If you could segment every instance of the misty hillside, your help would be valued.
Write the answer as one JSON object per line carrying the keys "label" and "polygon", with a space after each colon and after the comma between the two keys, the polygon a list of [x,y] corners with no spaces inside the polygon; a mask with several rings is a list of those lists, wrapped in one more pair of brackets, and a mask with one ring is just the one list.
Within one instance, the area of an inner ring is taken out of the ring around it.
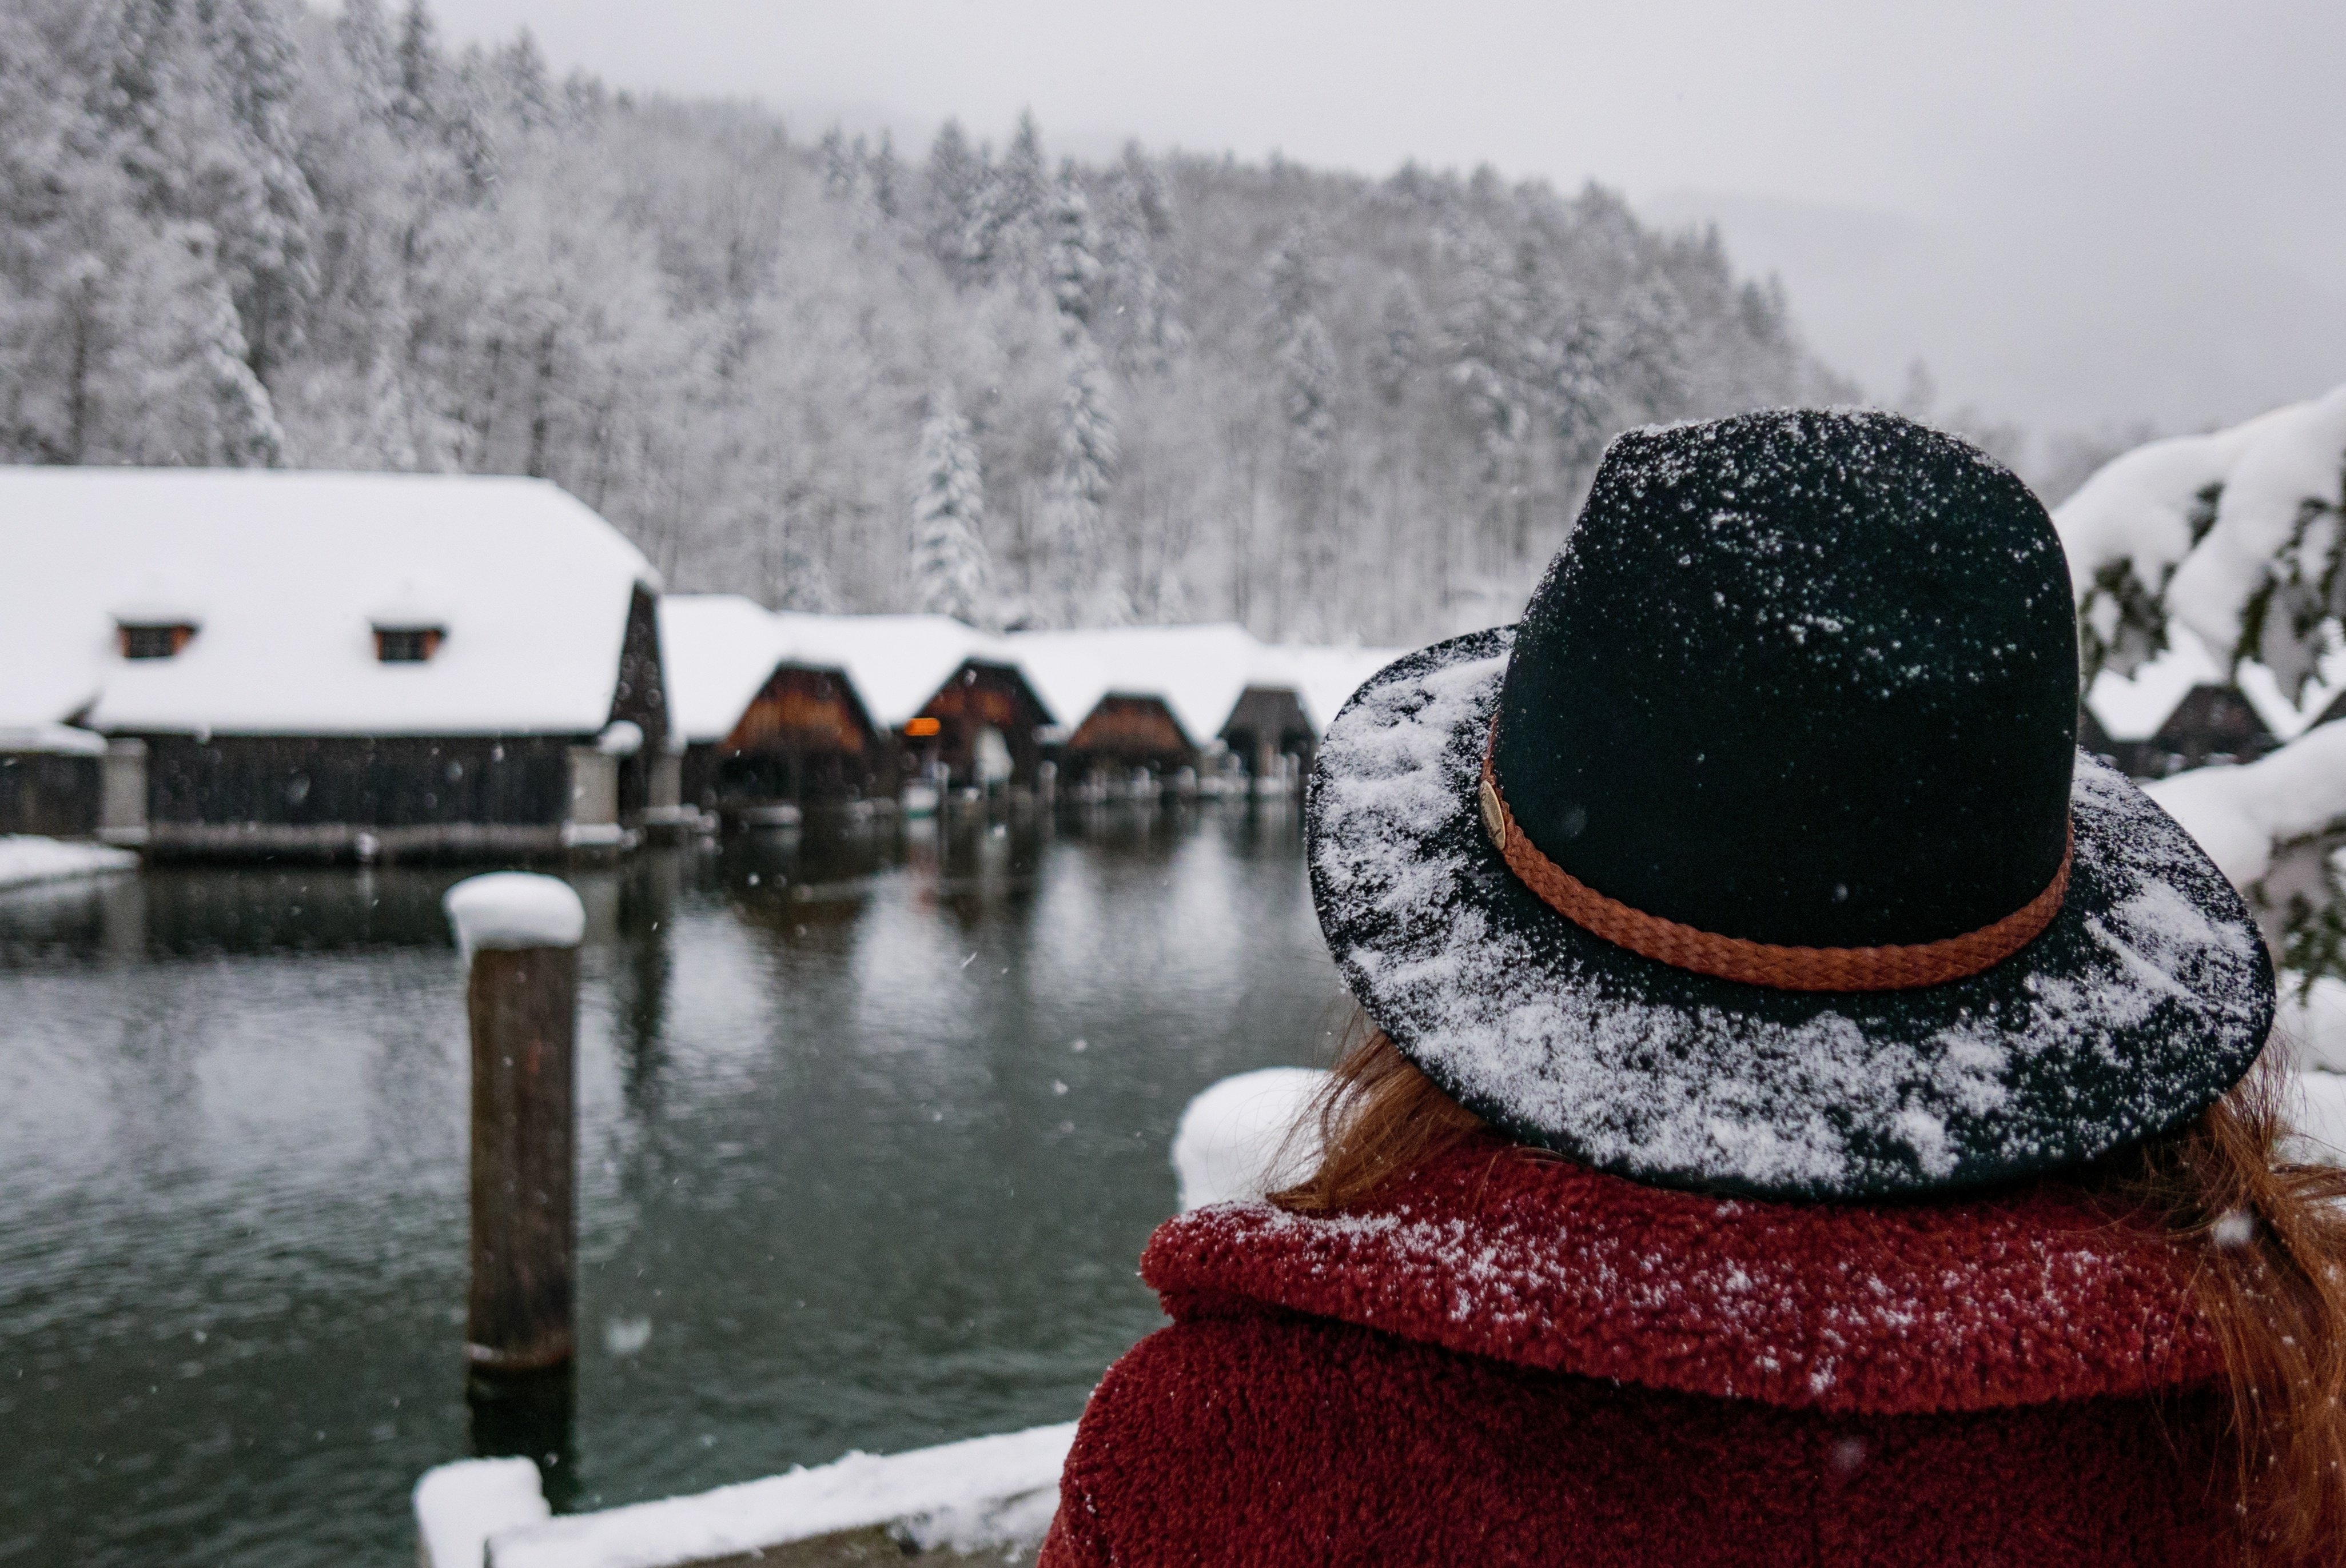
{"label": "misty hillside", "polygon": [[1408,169],[1382,179],[1132,149],[1105,166],[1060,162],[1031,120],[992,147],[949,127],[931,148],[852,144],[743,106],[638,100],[581,76],[556,82],[526,36],[494,51],[447,49],[421,4],[393,15],[365,0],[328,15],[263,0],[34,0],[0,15],[0,449],[15,463],[270,464],[530,473],[563,484],[638,540],[678,588],[735,588],[782,607],[951,609],[1001,625],[1236,617],[1261,635],[1410,642],[1499,617],[1556,546],[1603,442],[1626,424],[1849,393],[1804,348],[1775,289],[1739,277],[1716,239],[1644,228],[1615,195]]}

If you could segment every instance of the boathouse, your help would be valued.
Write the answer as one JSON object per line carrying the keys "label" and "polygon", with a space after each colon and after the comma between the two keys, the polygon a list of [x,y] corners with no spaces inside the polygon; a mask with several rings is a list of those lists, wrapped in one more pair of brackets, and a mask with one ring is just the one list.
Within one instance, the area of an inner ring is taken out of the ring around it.
{"label": "boathouse", "polygon": [[1,471],[0,711],[70,723],[104,738],[103,834],[161,855],[284,857],[528,856],[622,846],[675,797],[657,617],[658,575],[616,529],[551,484],[520,478],[228,471],[14,468]]}
{"label": "boathouse", "polygon": [[1279,776],[1287,766],[1282,759],[1294,758],[1293,769],[1307,775],[1316,754],[1318,735],[1294,688],[1250,684],[1240,695],[1220,731],[1219,738],[1250,775],[1259,779]]}
{"label": "boathouse", "polygon": [[1114,693],[1104,695],[1067,737],[1063,747],[1066,770],[1072,776],[1120,771],[1162,776],[1196,765],[1199,750],[1186,733],[1165,698],[1147,694]]}
{"label": "boathouse", "polygon": [[2168,774],[2216,763],[2253,761],[2278,745],[2275,735],[2239,687],[2228,683],[2207,682],[2193,686],[2150,738],[2143,770]]}
{"label": "boathouse", "polygon": [[1053,718],[1019,667],[996,660],[973,657],[960,664],[901,728],[900,766],[904,777],[923,779],[948,788],[1031,789],[1037,782]]}
{"label": "boathouse", "polygon": [[1077,786],[1120,787],[1164,782],[1186,769],[1210,768],[1220,748],[1215,738],[1262,655],[1260,646],[1239,626],[1220,624],[1015,633],[1002,640],[1053,709],[1066,717],[1068,728],[1053,733],[1053,748],[1062,779]]}
{"label": "boathouse", "polygon": [[1145,769],[1158,773],[1195,765],[1210,778],[1235,770],[1261,785],[1299,779],[1311,764],[1321,728],[1365,678],[1398,655],[1385,650],[1264,645],[1235,624],[1020,633],[1001,639],[1056,712],[1083,716],[1063,740],[1066,769],[1075,778]]}
{"label": "boathouse", "polygon": [[888,748],[892,776],[905,782],[923,780],[955,789],[1031,790],[1038,781],[1046,736],[1055,723],[1054,713],[1002,640],[945,616],[930,615],[824,616],[786,613],[777,616],[796,658],[807,666],[842,672]]}
{"label": "boathouse", "polygon": [[2186,626],[2170,623],[2168,647],[2125,677],[2106,669],[2091,683],[2081,706],[2078,743],[2137,779],[2157,778],[2212,762],[2250,760],[2278,745],[2277,736],[2295,733],[2304,726],[2269,669],[2245,661],[2231,672]]}
{"label": "boathouse", "polygon": [[664,599],[660,616],[674,723],[683,741],[682,798],[699,809],[755,823],[780,806],[834,804],[894,792],[893,755],[845,670],[807,662],[799,656],[785,621],[745,596],[690,594]]}

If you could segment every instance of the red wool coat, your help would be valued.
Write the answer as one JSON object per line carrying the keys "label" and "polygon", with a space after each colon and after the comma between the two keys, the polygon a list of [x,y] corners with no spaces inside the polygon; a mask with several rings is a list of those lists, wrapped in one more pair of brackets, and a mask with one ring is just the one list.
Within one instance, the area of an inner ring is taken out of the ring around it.
{"label": "red wool coat", "polygon": [[2110,1218],[2057,1180],[1954,1204],[1817,1207],[1729,1201],[1640,1186],[1479,1139],[1338,1218],[1295,1217],[1261,1204],[1220,1206],[1172,1219],[1151,1238],[1141,1268],[1174,1320],[1114,1365],[1090,1400],[1066,1466],[1042,1568],[1107,1564],[2059,1564],[2160,1565],[2229,1562],[2219,1356],[2186,1303],[2184,1266],[2156,1234]]}

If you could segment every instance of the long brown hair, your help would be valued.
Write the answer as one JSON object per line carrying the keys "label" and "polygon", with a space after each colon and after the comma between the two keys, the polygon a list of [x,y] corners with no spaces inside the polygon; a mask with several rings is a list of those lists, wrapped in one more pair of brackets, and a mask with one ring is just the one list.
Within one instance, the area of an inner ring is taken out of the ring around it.
{"label": "long brown hair", "polygon": [[[2280,1568],[2339,1561],[2346,1537],[2346,1171],[2293,1161],[2283,1103],[2289,1081],[2282,1050],[2270,1048],[2249,1076],[2192,1124],[2088,1166],[2080,1178],[2117,1213],[2148,1218],[2189,1257],[2194,1303],[2220,1347],[2227,1369],[2241,1562]],[[1333,1073],[1292,1136],[1300,1141],[1316,1130],[1320,1156],[1309,1174],[1271,1198],[1292,1212],[1319,1213],[1351,1206],[1484,1130],[1482,1121],[1444,1095],[1381,1033],[1357,1015]]]}

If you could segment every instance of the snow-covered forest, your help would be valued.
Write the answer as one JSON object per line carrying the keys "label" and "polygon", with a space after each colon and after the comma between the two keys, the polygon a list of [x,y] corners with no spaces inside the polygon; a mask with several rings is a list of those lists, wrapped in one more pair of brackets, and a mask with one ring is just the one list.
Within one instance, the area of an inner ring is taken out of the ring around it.
{"label": "snow-covered forest", "polygon": [[633,535],[678,587],[733,588],[782,608],[943,609],[1000,625],[1237,618],[1262,636],[1407,643],[1500,617],[1555,547],[1606,436],[1639,421],[1850,393],[1800,345],[1779,290],[1737,276],[1716,237],[1652,231],[1614,195],[1407,168],[1383,180],[1132,148],[1104,165],[1058,159],[1031,118],[989,140],[951,124],[925,149],[847,140],[743,105],[638,99],[579,75],[557,81],[526,35],[492,50],[451,48],[422,1],[348,0],[333,13],[270,0],[15,0],[0,19],[0,449],[16,463],[269,464],[529,473],[558,481]]}

